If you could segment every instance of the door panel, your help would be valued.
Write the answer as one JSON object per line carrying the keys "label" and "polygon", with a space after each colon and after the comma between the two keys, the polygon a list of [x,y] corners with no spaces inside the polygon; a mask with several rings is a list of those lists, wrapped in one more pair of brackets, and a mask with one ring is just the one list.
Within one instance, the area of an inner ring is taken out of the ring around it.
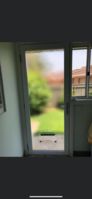
{"label": "door panel", "polygon": [[64,50],[60,49],[62,50],[43,50],[27,51],[25,52],[26,66],[27,73],[28,93],[29,98],[30,116],[30,127],[32,139],[32,150],[60,150],[64,151],[64,129],[65,125],[64,116]]}

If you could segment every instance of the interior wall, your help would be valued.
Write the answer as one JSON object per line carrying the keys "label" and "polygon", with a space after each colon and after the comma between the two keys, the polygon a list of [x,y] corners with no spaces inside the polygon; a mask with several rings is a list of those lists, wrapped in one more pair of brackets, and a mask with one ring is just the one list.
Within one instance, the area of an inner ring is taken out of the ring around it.
{"label": "interior wall", "polygon": [[13,43],[9,43],[1,42],[0,45],[0,61],[2,68],[3,81],[4,85],[4,90],[6,106],[6,112],[1,115],[0,116],[0,156],[17,156],[21,157],[23,154],[23,144],[21,130],[21,126],[19,110],[18,94],[16,72],[16,62],[14,45]]}
{"label": "interior wall", "polygon": [[90,145],[88,143],[88,130],[90,125],[92,121],[92,101],[89,101],[85,100],[83,101],[79,101],[72,103],[72,109],[73,111],[71,123],[71,128],[73,139],[73,151],[90,151]]}

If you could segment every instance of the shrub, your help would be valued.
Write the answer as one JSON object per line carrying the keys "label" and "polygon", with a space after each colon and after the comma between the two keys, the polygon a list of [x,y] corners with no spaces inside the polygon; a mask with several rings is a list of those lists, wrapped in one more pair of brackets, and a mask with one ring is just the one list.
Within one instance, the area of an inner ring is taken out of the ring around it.
{"label": "shrub", "polygon": [[60,103],[63,104],[64,104],[64,95],[62,95],[60,99]]}
{"label": "shrub", "polygon": [[58,107],[62,107],[63,104],[64,106],[64,95],[61,95],[60,99],[59,100],[57,105]]}
{"label": "shrub", "polygon": [[32,71],[28,71],[28,81],[29,95],[29,99],[31,114],[39,113],[42,112],[44,107],[46,106],[51,95],[51,93],[47,83],[38,72]]}

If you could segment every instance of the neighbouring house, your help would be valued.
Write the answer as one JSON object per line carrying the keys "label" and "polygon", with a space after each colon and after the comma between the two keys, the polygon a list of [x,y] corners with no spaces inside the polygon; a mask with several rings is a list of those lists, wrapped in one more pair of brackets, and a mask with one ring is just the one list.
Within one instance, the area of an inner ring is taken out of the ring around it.
{"label": "neighbouring house", "polygon": [[[59,101],[60,97],[64,95],[64,73],[62,72],[56,73],[57,72],[53,73],[50,73],[47,75],[45,77],[53,94],[52,93],[52,97],[49,103],[49,106],[53,106],[57,105],[58,101]],[[81,67],[79,68],[81,69],[76,69],[72,71],[72,93],[73,97],[74,95],[79,96],[83,96],[85,95],[85,91],[86,75],[86,68],[87,67],[83,66]],[[90,87],[90,91],[88,92],[92,93],[92,65],[90,68],[90,81],[89,79]]]}
{"label": "neighbouring house", "polygon": [[[79,96],[84,96],[85,95],[85,91],[86,77],[86,68],[87,67],[83,66],[81,67],[79,68],[81,69],[76,69],[72,71],[72,93],[73,97],[74,95]],[[90,66],[90,72],[89,76],[90,75],[89,81],[90,87],[89,92],[91,95],[92,91],[92,66]]]}

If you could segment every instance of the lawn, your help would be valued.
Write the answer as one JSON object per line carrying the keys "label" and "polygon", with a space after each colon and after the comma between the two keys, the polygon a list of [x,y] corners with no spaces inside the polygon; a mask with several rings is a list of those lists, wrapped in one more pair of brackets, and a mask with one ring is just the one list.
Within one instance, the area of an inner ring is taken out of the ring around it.
{"label": "lawn", "polygon": [[31,122],[34,121],[38,122],[39,124],[39,125],[38,129],[36,133],[39,134],[54,134],[52,133],[59,134],[63,134],[64,132],[64,110],[60,109],[62,110],[55,108],[54,109],[50,109],[44,113],[39,115],[33,116],[31,118]]}

